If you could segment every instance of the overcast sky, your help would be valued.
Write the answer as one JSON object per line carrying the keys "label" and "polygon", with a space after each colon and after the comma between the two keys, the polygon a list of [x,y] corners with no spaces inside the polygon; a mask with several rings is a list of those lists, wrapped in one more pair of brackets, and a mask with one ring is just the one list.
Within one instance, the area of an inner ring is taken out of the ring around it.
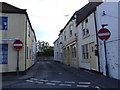
{"label": "overcast sky", "polygon": [[[89,2],[87,1],[89,0],[0,0],[2,2],[6,2],[15,6],[22,9],[27,9],[27,12],[29,16],[32,26],[35,31],[35,32],[37,39],[37,40],[41,40],[46,41],[50,43],[50,45],[53,45],[53,43],[58,37],[59,31],[64,28],[65,25],[70,18],[73,14],[76,11],[82,7]],[[70,15],[68,16],[66,18],[66,15]]]}

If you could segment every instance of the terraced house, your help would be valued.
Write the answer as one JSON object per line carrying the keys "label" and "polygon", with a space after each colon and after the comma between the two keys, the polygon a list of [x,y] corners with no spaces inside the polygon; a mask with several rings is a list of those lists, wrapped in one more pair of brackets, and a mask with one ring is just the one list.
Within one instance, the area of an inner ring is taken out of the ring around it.
{"label": "terraced house", "polygon": [[[83,68],[89,70],[95,71],[103,74],[112,78],[120,79],[120,71],[119,73],[120,68],[120,66],[119,68],[120,62],[119,55],[120,51],[118,47],[120,46],[120,41],[119,22],[119,14],[120,14],[119,10],[120,6],[120,2],[90,2],[87,4],[82,8],[74,13],[73,15],[66,25],[60,33],[62,35],[61,37],[63,38],[62,45],[63,60],[62,61],[66,64],[75,67],[79,68]],[[108,29],[111,33],[111,35],[109,39],[105,41],[106,47],[105,46],[103,41],[98,38],[98,32],[103,26]],[[58,41],[59,43],[59,38]],[[56,48],[58,47],[53,47]],[[106,52],[105,50],[106,48]]]}
{"label": "terraced house", "polygon": [[35,62],[36,54],[36,38],[35,33],[33,29],[29,18],[27,13],[25,9],[21,9],[9,4],[4,2],[0,2],[0,68],[0,72],[14,72],[16,71],[17,63],[17,52],[13,47],[13,45],[14,41],[19,40],[21,40],[23,43],[23,47],[19,52],[19,71],[24,71],[31,67]]}

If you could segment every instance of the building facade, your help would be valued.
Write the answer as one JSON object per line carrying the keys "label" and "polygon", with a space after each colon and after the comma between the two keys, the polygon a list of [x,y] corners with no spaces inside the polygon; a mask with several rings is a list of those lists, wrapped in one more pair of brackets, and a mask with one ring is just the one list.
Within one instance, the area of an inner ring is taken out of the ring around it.
{"label": "building facade", "polygon": [[79,10],[77,14],[77,32],[78,36],[77,34],[78,38],[77,39],[79,40],[77,40],[78,45],[79,65],[80,68],[84,68],[90,70],[99,71],[99,64],[98,55],[95,54],[95,50],[97,49],[96,46],[98,46],[97,38],[96,34],[97,34],[96,24],[96,20],[95,17],[96,19],[95,13],[96,7],[102,3],[100,2],[91,2],[89,3]]}
{"label": "building facade", "polygon": [[[103,75],[111,77],[111,78],[120,79],[120,37],[120,33],[119,28],[120,28],[119,24],[120,22],[119,18],[120,12],[119,13],[120,6],[120,2],[89,2],[89,3],[84,6],[84,7],[77,11],[75,13],[68,22],[63,29],[61,34],[63,38],[62,47],[63,59],[63,63],[71,66],[76,67],[83,68],[89,70],[93,70],[102,73]],[[109,39],[104,42],[98,38],[98,32],[102,27],[103,26],[108,29],[111,33],[111,35]],[[105,49],[105,44],[106,46],[106,52]]]}
{"label": "building facade", "polygon": [[54,61],[56,61],[60,62],[59,53],[60,53],[59,50],[59,37],[54,43]]}
{"label": "building facade", "polygon": [[[120,44],[120,29],[119,31],[120,25],[119,27],[120,22],[119,18],[120,14],[119,9],[120,11],[120,2],[105,2],[103,3],[97,7],[97,12],[96,10],[97,18],[97,24],[98,32],[102,27],[100,26],[105,25],[105,28],[109,29],[109,30],[111,33],[111,35],[109,39],[105,41],[106,47],[106,59],[105,56],[105,50],[103,41],[99,39],[99,52],[101,64],[101,69],[104,75],[108,75],[108,76],[113,78],[120,79],[120,48],[119,50]],[[106,66],[107,64],[108,69],[107,71]]]}
{"label": "building facade", "polygon": [[0,14],[0,68],[0,72],[14,72],[16,71],[17,63],[17,52],[13,47],[13,43],[17,40],[21,40],[23,43],[23,47],[19,52],[19,71],[24,71],[29,68],[35,63],[36,55],[36,38],[34,30],[33,31],[32,26],[27,13],[25,9],[20,9],[16,7],[11,5],[4,2],[0,2],[0,9],[1,7]]}

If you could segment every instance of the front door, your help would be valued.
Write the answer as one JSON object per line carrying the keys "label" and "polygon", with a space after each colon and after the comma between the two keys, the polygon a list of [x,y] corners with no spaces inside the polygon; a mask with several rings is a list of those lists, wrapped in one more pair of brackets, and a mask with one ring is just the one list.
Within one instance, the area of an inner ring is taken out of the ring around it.
{"label": "front door", "polygon": [[97,71],[97,62],[95,56],[94,47],[95,49],[95,44],[94,43],[90,43],[89,47],[90,51],[90,66],[91,70],[93,70]]}
{"label": "front door", "polygon": [[67,49],[67,65],[70,65],[70,50],[68,46]]}

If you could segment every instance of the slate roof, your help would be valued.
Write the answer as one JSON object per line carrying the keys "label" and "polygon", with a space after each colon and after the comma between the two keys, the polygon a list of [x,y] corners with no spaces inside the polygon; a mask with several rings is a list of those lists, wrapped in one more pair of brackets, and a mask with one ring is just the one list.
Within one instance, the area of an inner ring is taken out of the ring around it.
{"label": "slate roof", "polygon": [[5,2],[0,2],[0,12],[5,13],[18,13],[25,14],[26,13],[26,9],[21,9],[9,4]]}
{"label": "slate roof", "polygon": [[93,12],[95,11],[97,6],[98,6],[103,2],[90,2],[87,4],[82,8],[76,12],[77,17],[76,20],[76,25],[78,26],[80,22],[84,20],[86,18]]}
{"label": "slate roof", "polygon": [[27,18],[30,25],[30,27],[31,27],[35,37],[35,41],[36,39],[37,41],[35,33],[33,29],[28,15],[26,11],[26,9],[21,9],[12,5],[9,4],[5,2],[0,2],[0,13],[10,13],[21,14],[25,14]]}
{"label": "slate roof", "polygon": [[83,7],[74,13],[72,17],[70,19],[65,26],[60,32],[60,34],[63,32],[66,27],[70,22],[71,21],[75,19],[74,15],[75,16],[76,14],[76,25],[77,27],[80,23],[81,22],[86,18],[92,13],[94,12],[92,11],[95,11],[97,6],[98,6],[102,3],[104,2],[90,2]]}

